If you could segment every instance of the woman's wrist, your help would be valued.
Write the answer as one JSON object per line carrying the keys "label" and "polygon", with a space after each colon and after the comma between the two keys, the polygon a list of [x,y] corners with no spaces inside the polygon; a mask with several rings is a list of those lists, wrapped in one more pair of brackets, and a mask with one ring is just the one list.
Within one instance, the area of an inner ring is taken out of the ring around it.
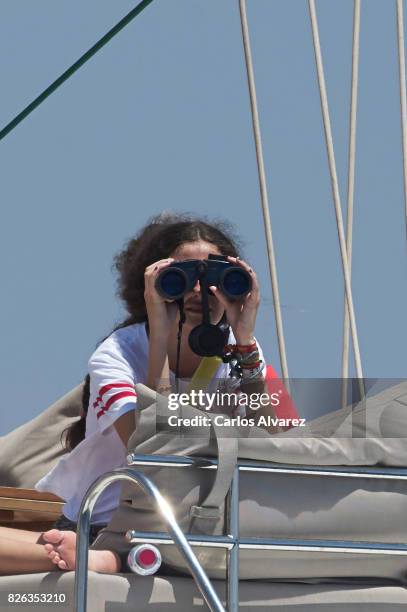
{"label": "woman's wrist", "polygon": [[153,389],[157,389],[157,385],[162,385],[162,380],[169,380],[168,352],[167,340],[164,336],[158,337],[157,330],[149,336],[149,357],[148,362],[147,385],[148,386]]}
{"label": "woman's wrist", "polygon": [[163,392],[164,390],[168,389],[169,385],[170,376],[168,362],[168,357],[166,356],[163,363],[159,364],[152,364],[149,368],[147,379],[147,386],[150,388],[159,392]]}
{"label": "woman's wrist", "polygon": [[246,333],[242,333],[236,332],[235,334],[236,344],[240,346],[248,346],[252,345],[256,343],[256,341],[253,335],[254,334]]}
{"label": "woman's wrist", "polygon": [[163,347],[167,348],[168,340],[170,336],[170,331],[167,329],[158,329],[157,326],[154,330],[150,330],[149,337],[149,342],[150,346],[159,347]]}

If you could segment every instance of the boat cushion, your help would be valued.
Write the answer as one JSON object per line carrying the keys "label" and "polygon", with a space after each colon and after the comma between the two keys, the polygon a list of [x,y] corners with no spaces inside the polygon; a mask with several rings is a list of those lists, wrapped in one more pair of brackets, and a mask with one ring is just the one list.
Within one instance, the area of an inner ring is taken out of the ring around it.
{"label": "boat cushion", "polygon": [[[240,556],[240,578],[245,579],[284,579],[291,580],[359,577],[364,578],[391,578],[405,583],[407,575],[407,551],[393,550],[390,554],[367,551],[347,552],[334,547],[349,548],[351,543],[361,542],[383,544],[392,549],[407,541],[405,522],[407,511],[407,479],[384,479],[390,468],[383,468],[383,476],[372,478],[367,474],[356,479],[351,472],[345,476],[296,474],[292,469],[290,473],[262,473],[243,471],[240,475],[239,523],[241,537],[287,540],[287,549],[275,549],[266,553],[244,549]],[[380,438],[373,428],[376,437],[353,437],[310,438],[295,438],[286,433],[270,437],[264,430],[260,438],[247,436],[238,439],[238,456],[243,459],[312,465],[340,464],[345,472],[348,465],[362,464],[407,465],[404,438]],[[191,519],[191,508],[202,505],[214,485],[214,471],[193,467],[170,467],[136,466],[135,468],[150,476],[162,494],[171,504],[181,528],[186,532],[220,534],[224,531],[223,499],[218,518],[212,521],[202,520]],[[165,400],[143,385],[137,385],[141,414],[138,426],[129,443],[137,454],[178,455],[199,455],[205,447],[208,456],[217,456],[217,450],[230,441],[225,439],[209,446],[208,437],[196,438],[170,435],[166,432],[151,433],[151,428],[165,413]],[[122,552],[130,548],[123,535],[128,530],[165,532],[165,522],[140,488],[125,482],[122,489],[121,504],[106,529],[99,534],[94,546],[100,549],[105,547]],[[355,411],[353,426],[383,424],[386,410],[398,421],[400,433],[405,421],[405,405],[397,400],[405,389],[394,388],[377,395]],[[222,550],[203,548],[197,550],[198,558],[213,578],[223,578],[225,574],[225,556]],[[161,550],[165,562],[181,572],[185,566],[174,546],[162,545]],[[329,551],[319,551],[317,540],[332,541]],[[294,538],[312,549],[298,551],[292,547]],[[233,473],[233,461],[223,470],[224,478]],[[338,426],[346,431],[347,416]],[[407,478],[407,469],[401,469],[399,474]]]}
{"label": "boat cushion", "polygon": [[79,418],[82,405],[82,393],[83,385],[79,385],[61,398],[39,415],[6,435],[0,438],[0,485],[9,487],[34,488],[35,483],[41,478],[54,466],[61,455],[65,452],[61,439],[62,432]]}
{"label": "boat cushion", "polygon": [[[368,586],[344,584],[302,584],[241,581],[239,587],[239,612],[250,612],[254,609],[263,612],[270,610],[274,612],[368,612],[375,610],[382,612],[397,612],[407,607],[407,590],[402,587],[377,583]],[[192,578],[155,576],[145,577],[123,574],[111,575],[89,572],[87,612],[168,612],[172,610],[179,612],[203,612],[208,609]],[[29,603],[8,603],[10,595],[29,593],[49,596],[47,601],[51,602],[53,597],[58,597],[59,603],[35,603],[35,612],[48,612],[53,609],[63,612],[70,612],[73,608],[74,572],[54,572],[0,577],[0,609],[4,612],[14,612],[28,609]],[[220,581],[213,581],[214,587],[224,601],[225,584]],[[62,596],[66,598],[65,602],[60,601]]]}

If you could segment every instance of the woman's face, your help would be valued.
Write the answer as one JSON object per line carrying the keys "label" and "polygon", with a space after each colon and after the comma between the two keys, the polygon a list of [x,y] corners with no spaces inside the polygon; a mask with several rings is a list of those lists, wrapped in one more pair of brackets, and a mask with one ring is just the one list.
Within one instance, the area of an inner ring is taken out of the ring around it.
{"label": "woman's face", "polygon": [[[222,255],[217,246],[202,239],[197,241],[184,243],[177,248],[171,255],[175,260],[180,261],[190,259],[207,259],[209,254],[218,255]],[[199,281],[198,280],[193,290],[186,294],[184,298],[184,308],[186,320],[186,324],[193,326],[199,325],[202,321],[202,307]],[[211,323],[215,324],[219,322],[224,312],[224,309],[215,296],[209,295],[209,301],[210,317]]]}

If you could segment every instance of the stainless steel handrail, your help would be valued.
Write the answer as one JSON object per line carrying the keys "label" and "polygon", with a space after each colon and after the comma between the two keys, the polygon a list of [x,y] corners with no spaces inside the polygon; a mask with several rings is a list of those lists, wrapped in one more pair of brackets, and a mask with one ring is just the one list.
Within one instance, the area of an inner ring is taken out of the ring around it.
{"label": "stainless steel handrail", "polygon": [[[240,549],[261,550],[311,551],[318,552],[337,552],[344,553],[407,556],[407,544],[386,544],[382,542],[363,542],[348,540],[329,540],[304,539],[254,538],[233,538],[229,536],[194,536],[187,534],[187,539],[192,547],[222,548],[231,551],[236,543]],[[166,533],[160,533],[141,532],[130,529],[127,533],[127,539],[131,544],[144,543],[159,545],[170,545],[174,542]]]}
{"label": "stainless steel handrail", "polygon": [[362,542],[339,540],[312,540],[265,538],[239,538],[239,471],[275,473],[291,475],[320,476],[393,480],[407,480],[407,470],[402,468],[351,467],[348,468],[327,466],[302,466],[244,460],[239,460],[234,471],[232,482],[226,501],[225,532],[224,536],[184,535],[180,529],[169,505],[149,478],[132,467],[149,465],[175,467],[195,466],[201,469],[217,469],[217,459],[196,457],[139,455],[132,453],[127,458],[130,467],[117,469],[99,478],[88,491],[82,503],[78,524],[77,559],[75,581],[75,599],[77,612],[86,612],[88,540],[91,513],[98,498],[107,486],[116,480],[126,480],[138,485],[147,493],[153,496],[164,518],[167,522],[170,535],[166,533],[140,532],[133,530],[127,531],[127,538],[131,543],[148,542],[162,545],[175,543],[184,557],[197,585],[210,609],[217,612],[225,612],[223,607],[206,574],[194,555],[191,547],[200,546],[224,548],[226,553],[227,585],[227,612],[237,612],[239,604],[238,588],[239,578],[239,549],[264,550],[307,551],[374,554],[381,555],[407,555],[407,544],[374,542]]}
{"label": "stainless steel handrail", "polygon": [[226,612],[217,594],[203,569],[199,563],[187,540],[176,521],[170,505],[162,496],[152,481],[143,474],[129,467],[122,467],[103,475],[93,483],[84,496],[79,513],[78,522],[78,534],[76,550],[75,589],[75,612],[86,612],[87,606],[88,553],[90,520],[95,505],[100,495],[111,483],[119,481],[128,481],[141,487],[145,493],[153,497],[162,515],[168,526],[168,530],[175,544],[184,558],[199,589],[211,612]]}
{"label": "stainless steel handrail", "polygon": [[235,467],[230,489],[227,496],[226,503],[226,511],[225,522],[228,535],[228,539],[234,542],[233,547],[226,550],[226,557],[227,563],[226,567],[227,595],[227,608],[229,612],[234,612],[239,610],[239,539],[240,535],[239,530],[239,474],[238,467]]}
{"label": "stainless steel handrail", "polygon": [[[259,550],[306,551],[382,555],[407,556],[407,543],[388,543],[367,541],[337,540],[263,538],[240,538],[238,528],[234,522],[238,519],[238,497],[239,473],[248,471],[253,472],[313,476],[327,476],[332,477],[393,480],[407,480],[407,468],[385,468],[366,466],[345,468],[332,466],[303,466],[238,459],[226,507],[229,511],[226,516],[226,536],[187,536],[192,546],[222,547],[226,548],[228,568],[232,554],[237,555],[239,549]],[[205,469],[217,469],[218,459],[212,458],[155,455],[139,455],[132,453],[127,456],[128,464],[144,466],[149,465],[172,467],[182,467],[193,466]],[[131,543],[146,541],[162,544],[170,544],[171,540],[162,533],[148,534],[130,530],[127,536]],[[228,577],[228,594],[232,588],[230,581],[236,584],[236,575],[232,572]],[[230,505],[230,497],[235,489],[238,494]],[[229,610],[236,609],[230,606]]]}
{"label": "stainless steel handrail", "polygon": [[[407,469],[403,468],[368,466],[348,466],[345,470],[343,466],[302,466],[295,464],[287,464],[272,462],[239,459],[237,465],[240,471],[269,472],[278,473],[338,477],[375,478],[395,480],[407,480]],[[166,466],[186,466],[191,465],[205,469],[217,469],[218,460],[214,458],[189,457],[168,455],[147,455],[131,453],[127,457],[127,461],[128,465],[145,465],[154,464],[161,467]]]}

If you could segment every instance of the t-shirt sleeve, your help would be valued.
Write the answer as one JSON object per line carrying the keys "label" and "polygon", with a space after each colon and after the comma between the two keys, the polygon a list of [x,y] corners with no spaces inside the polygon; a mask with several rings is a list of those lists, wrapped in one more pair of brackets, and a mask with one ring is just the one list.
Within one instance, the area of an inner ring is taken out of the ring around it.
{"label": "t-shirt sleeve", "polygon": [[89,411],[92,411],[102,432],[114,423],[117,419],[137,406],[137,395],[135,391],[135,383],[138,382],[136,373],[130,364],[129,351],[112,338],[108,338],[95,352],[90,359],[88,364],[90,379],[90,398]]}

